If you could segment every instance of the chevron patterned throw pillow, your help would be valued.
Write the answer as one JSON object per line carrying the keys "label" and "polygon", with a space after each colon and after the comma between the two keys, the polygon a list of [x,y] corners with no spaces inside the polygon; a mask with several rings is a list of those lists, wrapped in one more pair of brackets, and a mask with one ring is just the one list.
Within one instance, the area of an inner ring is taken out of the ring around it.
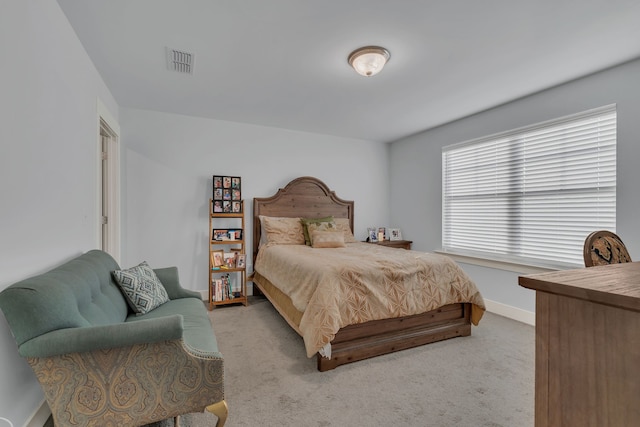
{"label": "chevron patterned throw pillow", "polygon": [[117,270],[113,271],[113,275],[133,311],[138,315],[144,314],[169,301],[168,295],[164,287],[154,272],[145,261],[135,267],[123,270]]}

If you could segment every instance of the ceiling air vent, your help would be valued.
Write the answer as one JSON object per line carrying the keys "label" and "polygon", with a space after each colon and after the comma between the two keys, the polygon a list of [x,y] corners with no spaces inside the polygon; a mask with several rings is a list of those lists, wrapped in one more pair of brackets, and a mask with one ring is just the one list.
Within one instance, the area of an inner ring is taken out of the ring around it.
{"label": "ceiling air vent", "polygon": [[180,73],[193,74],[194,59],[195,55],[192,53],[187,52],[173,49],[166,47],[167,61],[167,65],[169,70],[178,72]]}

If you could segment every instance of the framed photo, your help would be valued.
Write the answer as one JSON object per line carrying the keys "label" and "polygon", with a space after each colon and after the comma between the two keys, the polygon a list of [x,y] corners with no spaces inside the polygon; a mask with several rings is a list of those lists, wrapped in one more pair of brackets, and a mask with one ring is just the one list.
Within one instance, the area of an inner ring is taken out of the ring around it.
{"label": "framed photo", "polygon": [[[213,200],[234,201],[240,202],[242,200],[241,191],[241,178],[235,176],[213,175]],[[237,213],[241,212],[242,207],[241,203],[234,205],[228,202],[228,210],[225,210],[225,205],[223,204],[223,212],[231,213],[232,212]]]}
{"label": "framed photo", "polygon": [[229,240],[228,233],[229,230],[225,229],[213,229],[212,232],[212,240],[217,241],[222,241]]}
{"label": "framed photo", "polygon": [[210,251],[211,261],[211,265],[214,267],[220,267],[224,265],[224,259],[223,255],[225,251],[221,250]]}
{"label": "framed photo", "polygon": [[242,240],[243,236],[243,229],[212,229],[212,241],[227,241]]}
{"label": "framed photo", "polygon": [[213,179],[213,185],[214,189],[221,189],[222,187],[222,177],[220,176],[214,176]]}
{"label": "framed photo", "polygon": [[374,243],[378,242],[378,233],[377,235],[378,229],[374,227],[372,228],[368,228],[368,241]]}
{"label": "framed photo", "polygon": [[232,212],[235,213],[240,213],[241,211],[241,202],[239,201],[232,201]]}
{"label": "framed photo", "polygon": [[223,205],[222,201],[218,200],[214,200],[213,203],[213,212],[216,213],[222,213],[223,211]]}
{"label": "framed photo", "polygon": [[238,254],[237,257],[236,267],[239,268],[245,268],[246,264],[246,254]]}
{"label": "framed photo", "polygon": [[385,227],[378,227],[377,231],[378,237],[378,241],[382,241],[386,239],[386,231]]}
{"label": "framed photo", "polygon": [[401,230],[397,228],[390,228],[389,231],[389,240],[394,241],[403,240],[401,232]]}
{"label": "framed photo", "polygon": [[227,200],[224,200],[223,203],[223,212],[226,213],[231,213],[232,208],[231,201]]}
{"label": "framed photo", "polygon": [[224,261],[224,266],[227,268],[236,268],[236,252],[231,252],[227,253],[224,253],[223,257]]}
{"label": "framed photo", "polygon": [[227,232],[227,240],[242,240],[243,236],[242,235],[242,229],[229,229]]}

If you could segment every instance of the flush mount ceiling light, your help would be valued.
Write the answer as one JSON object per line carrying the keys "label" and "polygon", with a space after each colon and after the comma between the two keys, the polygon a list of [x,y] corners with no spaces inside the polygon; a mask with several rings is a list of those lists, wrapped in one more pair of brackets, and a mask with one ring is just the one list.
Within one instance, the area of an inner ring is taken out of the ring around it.
{"label": "flush mount ceiling light", "polygon": [[380,72],[390,57],[389,51],[384,48],[376,46],[367,46],[355,50],[349,55],[348,60],[349,64],[353,67],[356,72],[363,76],[372,76]]}

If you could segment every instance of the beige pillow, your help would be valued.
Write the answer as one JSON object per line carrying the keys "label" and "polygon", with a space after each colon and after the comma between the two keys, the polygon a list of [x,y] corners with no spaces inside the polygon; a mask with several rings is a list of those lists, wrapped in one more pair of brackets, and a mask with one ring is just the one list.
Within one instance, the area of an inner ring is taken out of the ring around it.
{"label": "beige pillow", "polygon": [[267,243],[297,245],[304,245],[305,241],[301,222],[299,217],[295,218],[279,217],[269,217],[265,216],[261,218],[263,226],[262,232],[266,237]]}
{"label": "beige pillow", "polygon": [[313,246],[313,242],[312,238],[313,232],[318,231],[324,231],[341,232],[337,228],[335,223],[331,221],[332,222],[324,222],[310,223],[306,225],[308,231],[309,237],[309,246]]}
{"label": "beige pillow", "polygon": [[344,234],[342,231],[320,231],[316,230],[311,233],[312,248],[334,248],[345,247]]}
{"label": "beige pillow", "polygon": [[350,227],[349,218],[333,218],[338,230],[341,230],[344,234],[344,243],[350,243],[357,242]]}
{"label": "beige pillow", "polygon": [[303,218],[300,220],[303,227],[303,231],[306,245],[311,246],[310,231],[308,227],[309,224],[316,224],[324,222],[333,222],[333,216],[329,216],[321,218]]}

